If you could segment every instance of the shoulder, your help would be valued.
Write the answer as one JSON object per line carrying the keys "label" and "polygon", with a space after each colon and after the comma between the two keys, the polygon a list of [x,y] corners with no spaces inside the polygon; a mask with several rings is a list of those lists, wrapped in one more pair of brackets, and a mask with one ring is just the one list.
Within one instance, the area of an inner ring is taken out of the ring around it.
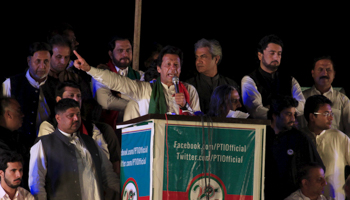
{"label": "shoulder", "polygon": [[312,90],[313,92],[312,88],[309,88],[307,89],[302,92],[305,98],[306,99],[311,96],[313,95],[313,94]]}
{"label": "shoulder", "polygon": [[195,87],[196,87],[196,83],[197,81],[196,80],[198,76],[199,75],[195,75],[195,76],[188,78],[185,82],[194,86]]}
{"label": "shoulder", "polygon": [[230,78],[222,75],[223,74],[219,74],[219,79],[221,79],[225,81],[225,84],[231,85],[237,87],[238,86],[237,82]]}
{"label": "shoulder", "polygon": [[328,135],[332,138],[338,138],[349,139],[349,138],[346,134],[341,131],[337,129],[330,129],[326,130],[324,134],[326,134]]}
{"label": "shoulder", "polygon": [[196,88],[191,84],[186,82],[182,82],[188,91],[188,92],[192,93],[190,92],[196,91],[197,92]]}
{"label": "shoulder", "polygon": [[298,200],[300,198],[300,194],[298,189],[297,191],[296,191],[291,194],[286,198],[283,200]]}
{"label": "shoulder", "polygon": [[27,190],[21,187],[18,187],[17,189],[19,193],[19,195],[22,195],[23,197],[23,199],[34,200],[34,196]]}
{"label": "shoulder", "polygon": [[346,95],[338,90],[333,89],[334,94],[337,94],[334,96],[336,96],[344,103],[349,103],[350,100],[349,99]]}

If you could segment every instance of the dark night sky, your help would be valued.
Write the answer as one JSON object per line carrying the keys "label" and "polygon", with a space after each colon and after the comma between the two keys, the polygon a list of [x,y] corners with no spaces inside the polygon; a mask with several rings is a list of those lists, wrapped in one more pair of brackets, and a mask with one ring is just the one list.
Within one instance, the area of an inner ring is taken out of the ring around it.
{"label": "dark night sky", "polygon": [[[149,44],[156,41],[164,45],[173,45],[181,48],[184,53],[184,62],[180,79],[185,79],[195,70],[193,44],[201,38],[216,39],[221,43],[223,50],[223,59],[218,71],[239,82],[244,75],[249,73],[257,67],[256,46],[260,39],[267,34],[277,34],[283,41],[285,46],[283,50],[281,69],[287,71],[297,79],[301,86],[311,86],[312,82],[310,68],[314,57],[321,54],[330,54],[335,61],[337,73],[333,85],[337,87],[344,87],[349,95],[350,84],[346,82],[350,41],[349,20],[349,15],[341,11],[346,5],[314,5],[308,8],[303,5],[296,5],[284,3],[284,5],[256,4],[250,1],[245,3],[233,3],[229,1],[181,1],[155,1],[143,1],[142,12],[141,42],[140,61],[143,62],[148,52]],[[36,5],[21,5],[21,9],[14,6],[7,7],[18,17],[2,13],[2,30],[5,47],[2,55],[5,62],[2,67],[6,68],[4,76],[9,76],[22,71],[26,69],[26,53],[28,44],[33,41],[43,40],[49,26],[56,21],[64,21],[70,23],[76,30],[76,36],[80,44],[78,51],[92,65],[107,62],[107,52],[106,47],[109,37],[120,32],[133,38],[134,18],[134,0],[106,2],[94,1],[90,4],[85,4],[81,7],[79,3],[74,3],[43,7]]]}

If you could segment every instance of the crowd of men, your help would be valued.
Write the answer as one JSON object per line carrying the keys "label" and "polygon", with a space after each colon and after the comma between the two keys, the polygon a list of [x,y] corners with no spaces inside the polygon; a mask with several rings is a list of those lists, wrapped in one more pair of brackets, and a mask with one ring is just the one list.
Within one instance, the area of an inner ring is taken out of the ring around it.
{"label": "crowd of men", "polygon": [[27,58],[29,70],[4,79],[1,87],[0,142],[0,174],[1,180],[0,197],[24,199],[78,199],[120,199],[120,132],[115,124],[148,114],[205,115],[216,117],[227,117],[230,112],[247,112],[250,119],[271,119],[271,125],[267,127],[266,133],[265,199],[320,199],[331,198],[344,200],[349,193],[349,180],[346,166],[350,165],[350,101],[343,91],[332,88],[335,71],[332,58],[328,56],[316,58],[311,73],[315,84],[304,92],[295,78],[279,70],[283,48],[283,43],[277,35],[267,35],[259,41],[257,54],[259,65],[239,81],[220,74],[218,68],[222,58],[222,50],[219,42],[215,40],[200,39],[194,45],[196,73],[191,79],[174,83],[180,76],[183,63],[183,51],[171,45],[160,48],[151,54],[146,70],[142,71],[132,69],[132,41],[126,37],[116,36],[110,40],[108,55],[110,60],[95,67],[88,64],[89,59],[78,54],[78,44],[72,27],[66,24],[50,31],[47,41],[30,44]]}

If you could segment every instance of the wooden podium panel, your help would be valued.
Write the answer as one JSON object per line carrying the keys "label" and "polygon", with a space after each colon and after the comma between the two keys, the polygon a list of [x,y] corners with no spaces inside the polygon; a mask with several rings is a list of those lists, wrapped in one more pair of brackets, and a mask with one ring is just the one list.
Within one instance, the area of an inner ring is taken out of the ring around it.
{"label": "wooden podium panel", "polygon": [[117,125],[117,128],[122,128],[121,192],[123,200],[132,197],[136,199],[204,199],[208,196],[212,199],[263,199],[264,155],[266,127],[271,122],[267,120],[239,119],[213,118],[195,116],[163,115],[148,115]]}

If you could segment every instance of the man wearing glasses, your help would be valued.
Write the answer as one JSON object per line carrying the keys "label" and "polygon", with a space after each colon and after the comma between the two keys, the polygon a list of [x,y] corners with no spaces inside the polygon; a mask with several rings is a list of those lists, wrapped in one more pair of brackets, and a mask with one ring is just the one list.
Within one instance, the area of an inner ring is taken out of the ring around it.
{"label": "man wearing glasses", "polygon": [[345,194],[342,188],[345,182],[345,166],[350,164],[350,138],[342,132],[336,129],[331,129],[332,121],[334,115],[332,111],[332,102],[326,97],[322,95],[315,95],[309,97],[306,101],[304,111],[305,118],[308,122],[308,127],[304,128],[303,132],[309,136],[313,141],[317,148],[317,150],[326,168],[325,177],[328,184],[325,188],[324,194],[327,198],[331,197],[337,200],[345,199]]}

